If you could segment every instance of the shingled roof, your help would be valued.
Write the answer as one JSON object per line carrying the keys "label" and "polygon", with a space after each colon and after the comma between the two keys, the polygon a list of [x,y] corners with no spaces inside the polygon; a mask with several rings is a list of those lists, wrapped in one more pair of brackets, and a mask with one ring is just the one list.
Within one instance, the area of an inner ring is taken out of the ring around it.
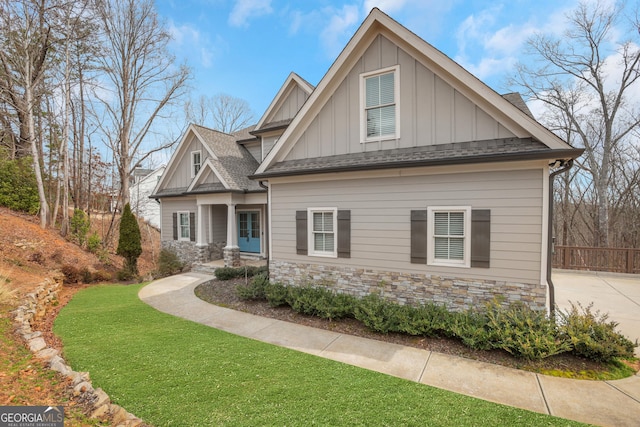
{"label": "shingled roof", "polygon": [[[197,125],[192,125],[200,136],[203,143],[207,145],[216,157],[208,159],[215,169],[229,186],[229,190],[234,191],[264,191],[258,183],[248,178],[248,176],[254,173],[259,164],[248,151],[248,150],[236,142],[236,136],[228,134],[201,126]],[[199,191],[196,187],[195,191]]]}
{"label": "shingled roof", "polygon": [[565,154],[575,154],[573,148],[565,153],[559,153],[563,150],[552,150],[544,144],[531,138],[505,138],[489,140],[434,145],[329,156],[278,162],[261,174],[256,174],[252,178],[298,175],[314,173],[325,173],[346,171],[387,169],[392,168],[445,165],[522,160],[552,159]]}

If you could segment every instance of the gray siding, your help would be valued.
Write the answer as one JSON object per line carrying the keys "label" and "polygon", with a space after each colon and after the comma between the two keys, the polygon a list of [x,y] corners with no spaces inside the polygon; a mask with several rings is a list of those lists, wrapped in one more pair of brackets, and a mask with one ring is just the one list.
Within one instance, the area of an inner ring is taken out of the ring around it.
{"label": "gray siding", "polygon": [[197,207],[195,198],[163,198],[161,201],[161,240],[173,240],[173,220],[172,215],[174,212],[183,211],[192,212],[196,214],[196,231],[197,229]]}
{"label": "gray siding", "polygon": [[228,209],[226,205],[211,205],[212,214],[213,238],[213,242],[225,242],[227,237],[226,233],[227,223],[227,211]]}
{"label": "gray siding", "polygon": [[[282,184],[272,183],[272,231],[274,236],[272,249],[274,261],[337,265],[348,265],[357,268],[373,268],[381,270],[451,275],[465,277],[535,283],[540,282],[541,260],[543,189],[542,185],[544,177],[542,168],[520,171],[480,172],[422,176],[409,176]],[[491,267],[487,269],[438,267],[410,263],[410,210],[427,209],[427,206],[470,206],[474,209],[491,209]],[[296,235],[295,212],[310,207],[334,207],[351,211],[351,259],[342,259],[309,257],[296,254]]]}
{"label": "gray siding", "polygon": [[262,139],[262,158],[259,160],[261,161],[267,156],[273,147],[276,143],[280,135],[264,137]]}
{"label": "gray siding", "polygon": [[262,156],[262,150],[261,143],[257,141],[256,142],[248,143],[249,144],[244,144],[245,147],[254,158],[259,162],[263,161]]}
{"label": "gray siding", "polygon": [[[382,36],[378,36],[351,70],[289,153],[287,160],[389,149],[509,137],[515,136],[485,112],[406,52]],[[400,139],[360,143],[360,95],[359,90],[360,74],[396,65],[400,67],[399,83],[400,87],[399,107],[400,121]]]}
{"label": "gray siding", "polygon": [[209,156],[208,152],[194,135],[190,134],[189,140],[185,141],[186,145],[185,149],[181,158],[175,160],[176,163],[172,164],[173,175],[164,184],[163,188],[179,188],[188,187],[192,181],[191,172],[191,152],[201,150],[201,161],[203,165]]}
{"label": "gray siding", "polygon": [[294,89],[287,96],[282,104],[273,115],[273,117],[268,121],[273,122],[290,119],[294,117],[309,96],[306,92],[296,85]]}

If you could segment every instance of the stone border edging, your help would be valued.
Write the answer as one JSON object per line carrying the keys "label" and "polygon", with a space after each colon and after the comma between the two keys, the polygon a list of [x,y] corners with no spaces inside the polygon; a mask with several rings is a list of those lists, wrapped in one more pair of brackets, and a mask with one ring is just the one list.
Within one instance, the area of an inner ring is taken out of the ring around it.
{"label": "stone border edging", "polygon": [[48,346],[42,335],[42,331],[33,331],[32,326],[32,321],[44,317],[49,306],[57,300],[57,290],[61,285],[52,279],[46,279],[36,290],[26,295],[22,304],[13,312],[16,329],[36,358],[40,360],[52,370],[57,372],[71,382],[69,387],[73,396],[90,408],[88,416],[96,419],[109,418],[115,427],[138,427],[146,425],[143,421],[120,406],[111,402],[109,396],[100,388],[94,388],[88,372],[75,372],[60,355],[58,350]]}

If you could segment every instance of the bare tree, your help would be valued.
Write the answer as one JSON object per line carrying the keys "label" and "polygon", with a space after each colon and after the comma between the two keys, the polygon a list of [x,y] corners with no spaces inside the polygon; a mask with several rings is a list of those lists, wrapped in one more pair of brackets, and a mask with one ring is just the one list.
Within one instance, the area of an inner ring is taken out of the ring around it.
{"label": "bare tree", "polygon": [[[593,186],[593,245],[600,246],[609,246],[610,210],[615,170],[628,159],[618,154],[631,144],[630,136],[640,123],[639,103],[629,95],[638,86],[640,59],[640,39],[638,35],[639,24],[635,17],[625,13],[624,3],[598,2],[581,3],[567,16],[568,28],[561,38],[539,34],[528,41],[528,55],[535,61],[533,66],[519,65],[516,74],[511,81],[511,85],[521,87],[530,99],[541,101],[550,110],[554,111],[566,120],[564,133],[571,143],[585,148],[585,155],[577,163]],[[615,38],[623,34],[628,38],[621,41]],[[574,180],[584,187],[585,181]],[[623,193],[629,190],[621,187]],[[626,25],[626,31],[620,29]]]}
{"label": "bare tree", "polygon": [[2,95],[13,110],[18,119],[19,137],[17,138],[16,153],[20,155],[31,154],[33,161],[33,166],[37,183],[40,207],[40,222],[43,229],[49,224],[49,210],[41,167],[42,150],[36,131],[35,115],[40,101],[40,87],[45,77],[47,61],[50,55],[53,42],[52,32],[47,15],[53,7],[47,0],[3,0],[0,5],[0,86]]}
{"label": "bare tree", "polygon": [[252,123],[254,116],[247,101],[242,99],[225,94],[218,94],[212,97],[201,96],[194,102],[190,101],[185,106],[187,120],[196,124],[209,127],[227,133],[233,133],[248,126]]}
{"label": "bare tree", "polygon": [[167,47],[170,37],[159,21],[152,0],[97,0],[96,7],[104,40],[104,49],[100,58],[101,68],[109,83],[97,95],[103,110],[102,127],[106,142],[113,151],[120,179],[120,195],[123,205],[129,201],[129,177],[136,165],[154,152],[167,148],[177,141],[173,140],[157,144],[152,148],[142,147],[152,127],[172,103],[183,94],[190,71],[184,66],[176,67]]}

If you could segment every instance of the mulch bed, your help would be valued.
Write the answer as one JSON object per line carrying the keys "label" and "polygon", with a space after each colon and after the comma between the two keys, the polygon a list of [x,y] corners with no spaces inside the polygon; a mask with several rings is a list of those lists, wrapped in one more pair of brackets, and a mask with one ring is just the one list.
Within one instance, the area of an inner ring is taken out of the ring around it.
{"label": "mulch bed", "polygon": [[355,319],[328,320],[300,314],[288,307],[272,307],[266,302],[241,300],[237,295],[236,289],[238,285],[245,285],[245,278],[225,281],[216,280],[199,286],[196,290],[196,295],[207,302],[243,312],[341,333],[447,354],[505,366],[513,368],[539,372],[554,370],[559,371],[579,372],[584,371],[607,371],[606,367],[598,363],[568,354],[554,356],[538,361],[530,361],[513,357],[509,353],[500,350],[484,351],[470,349],[456,339],[419,337],[396,333],[384,334],[374,332]]}

